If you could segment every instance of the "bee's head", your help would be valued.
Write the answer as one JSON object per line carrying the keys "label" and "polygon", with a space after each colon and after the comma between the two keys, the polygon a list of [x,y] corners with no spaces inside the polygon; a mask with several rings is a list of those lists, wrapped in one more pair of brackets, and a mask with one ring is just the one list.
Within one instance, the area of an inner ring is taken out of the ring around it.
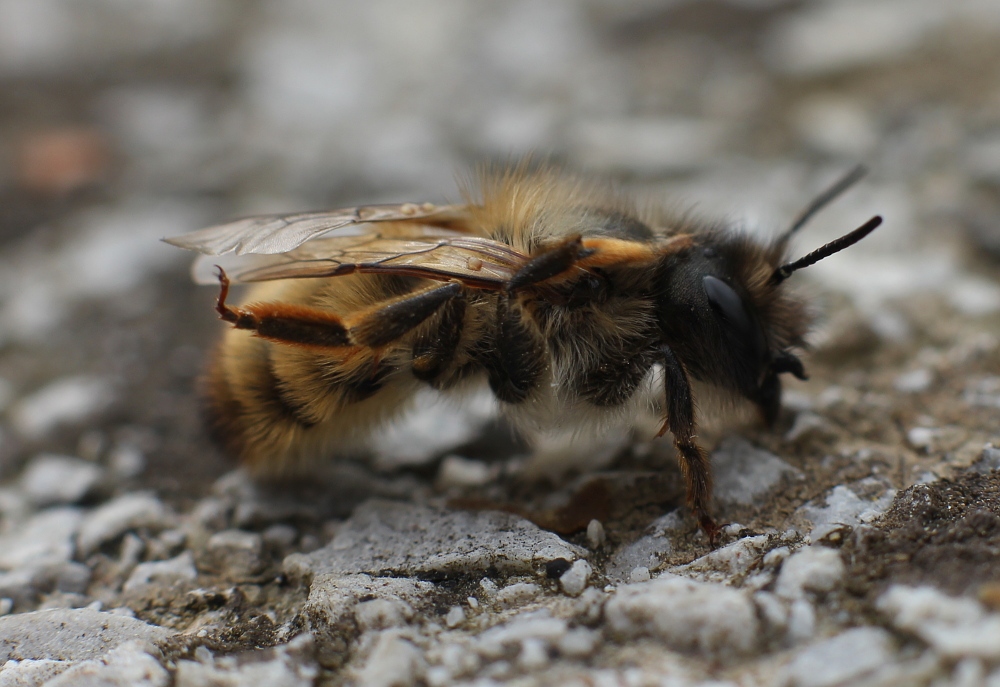
{"label": "bee's head", "polygon": [[862,227],[795,262],[784,263],[784,238],[767,247],[737,232],[710,231],[697,234],[693,245],[663,260],[658,280],[661,289],[658,300],[659,323],[665,340],[694,378],[737,392],[758,406],[768,425],[776,420],[780,408],[781,386],[779,375],[788,372],[801,379],[806,379],[803,365],[793,351],[804,346],[809,317],[803,302],[786,291],[782,282],[792,273],[858,241],[881,223],[881,218],[874,218]]}

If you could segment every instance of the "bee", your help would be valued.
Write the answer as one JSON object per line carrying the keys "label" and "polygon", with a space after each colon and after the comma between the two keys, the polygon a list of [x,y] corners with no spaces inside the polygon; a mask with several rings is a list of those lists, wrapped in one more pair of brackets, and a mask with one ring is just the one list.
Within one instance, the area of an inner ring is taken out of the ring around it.
{"label": "bee", "polygon": [[[645,401],[640,391],[660,370],[662,434],[670,431],[685,481],[688,506],[712,542],[720,529],[711,514],[712,477],[709,457],[696,440],[697,417],[691,382],[699,381],[756,407],[766,424],[774,424],[781,406],[781,374],[807,378],[799,357],[811,319],[805,302],[787,291],[784,283],[794,273],[861,240],[882,222],[878,215],[856,229],[797,260],[787,258],[788,241],[815,212],[856,181],[862,170],[855,170],[814,201],[786,233],[766,242],[725,226],[708,226],[654,212],[641,213],[611,190],[547,168],[533,169],[523,165],[484,170],[476,190],[463,189],[464,203],[376,205],[334,211],[247,218],[167,240],[171,244],[205,254],[195,266],[201,282],[219,281],[218,316],[231,325],[207,371],[207,395],[212,425],[226,447],[259,473],[283,469],[316,457],[356,452],[381,425],[401,413],[421,386],[455,394],[485,381],[507,417],[520,427],[587,425],[624,419]],[[232,282],[257,283],[246,305],[230,306],[227,293]],[[230,268],[208,275],[204,267],[231,252]]]}

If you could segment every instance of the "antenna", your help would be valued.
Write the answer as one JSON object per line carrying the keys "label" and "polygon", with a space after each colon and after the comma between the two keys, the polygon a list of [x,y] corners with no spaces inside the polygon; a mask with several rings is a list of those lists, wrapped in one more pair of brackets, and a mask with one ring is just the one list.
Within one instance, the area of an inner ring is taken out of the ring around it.
{"label": "antenna", "polygon": [[772,274],[770,284],[776,285],[788,278],[793,272],[812,265],[821,260],[847,248],[861,240],[877,228],[883,221],[882,216],[875,216],[858,228],[839,238],[826,244],[818,249],[795,261],[779,267]]}
{"label": "antenna", "polygon": [[797,217],[789,228],[778,239],[777,245],[783,247],[793,235],[807,223],[813,216],[847,190],[868,173],[868,168],[860,163],[812,201],[808,207]]}

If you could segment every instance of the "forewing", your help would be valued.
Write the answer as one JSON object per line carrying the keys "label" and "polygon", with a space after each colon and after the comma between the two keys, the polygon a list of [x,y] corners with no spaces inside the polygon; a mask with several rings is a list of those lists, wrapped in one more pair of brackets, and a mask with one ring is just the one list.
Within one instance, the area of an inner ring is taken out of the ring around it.
{"label": "forewing", "polygon": [[437,206],[427,203],[421,205],[406,203],[390,205],[375,205],[331,211],[251,217],[193,232],[165,240],[172,245],[210,255],[221,255],[232,252],[241,255],[251,254],[272,255],[286,253],[321,235],[337,230],[343,233],[350,227],[370,223],[397,222],[426,227],[425,233],[453,231],[464,234],[476,233],[472,229],[468,210],[463,206]]}
{"label": "forewing", "polygon": [[[341,276],[357,272],[407,275],[445,281],[454,279],[478,288],[497,290],[503,287],[518,269],[527,262],[527,257],[504,243],[479,237],[455,236],[420,240],[369,234],[360,236],[340,236],[314,240],[285,254],[269,256],[249,256],[236,259],[241,262],[224,267],[232,282],[254,282],[293,278],[315,278]],[[200,263],[212,262],[208,257],[202,257]],[[207,273],[196,279],[203,282]]]}

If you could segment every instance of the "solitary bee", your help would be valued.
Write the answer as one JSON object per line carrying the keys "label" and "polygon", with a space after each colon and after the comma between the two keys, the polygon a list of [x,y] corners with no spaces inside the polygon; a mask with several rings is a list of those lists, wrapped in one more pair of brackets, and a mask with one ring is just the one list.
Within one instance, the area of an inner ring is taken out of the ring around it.
{"label": "solitary bee", "polygon": [[[647,401],[639,391],[657,367],[662,370],[662,434],[670,430],[686,482],[687,500],[702,529],[714,540],[719,529],[710,512],[712,481],[709,458],[697,442],[692,379],[754,404],[768,425],[779,416],[782,373],[807,378],[795,350],[804,347],[810,318],[803,301],[784,290],[784,282],[791,274],[861,240],[881,223],[880,216],[798,260],[787,261],[788,240],[811,215],[857,179],[854,171],[816,200],[790,229],[772,241],[759,241],[735,230],[638,212],[610,190],[547,169],[531,170],[522,166],[485,171],[475,192],[464,191],[464,204],[441,206],[429,204],[376,205],[336,211],[250,218],[169,239],[169,243],[212,256],[235,253],[229,273],[217,266],[219,317],[232,325],[207,372],[207,392],[212,423],[227,448],[260,472],[278,469],[318,456],[356,452],[379,426],[401,413],[422,384],[451,393],[486,380],[505,414],[519,427],[586,426],[622,418]],[[245,306],[227,304],[230,282],[260,282]]]}

